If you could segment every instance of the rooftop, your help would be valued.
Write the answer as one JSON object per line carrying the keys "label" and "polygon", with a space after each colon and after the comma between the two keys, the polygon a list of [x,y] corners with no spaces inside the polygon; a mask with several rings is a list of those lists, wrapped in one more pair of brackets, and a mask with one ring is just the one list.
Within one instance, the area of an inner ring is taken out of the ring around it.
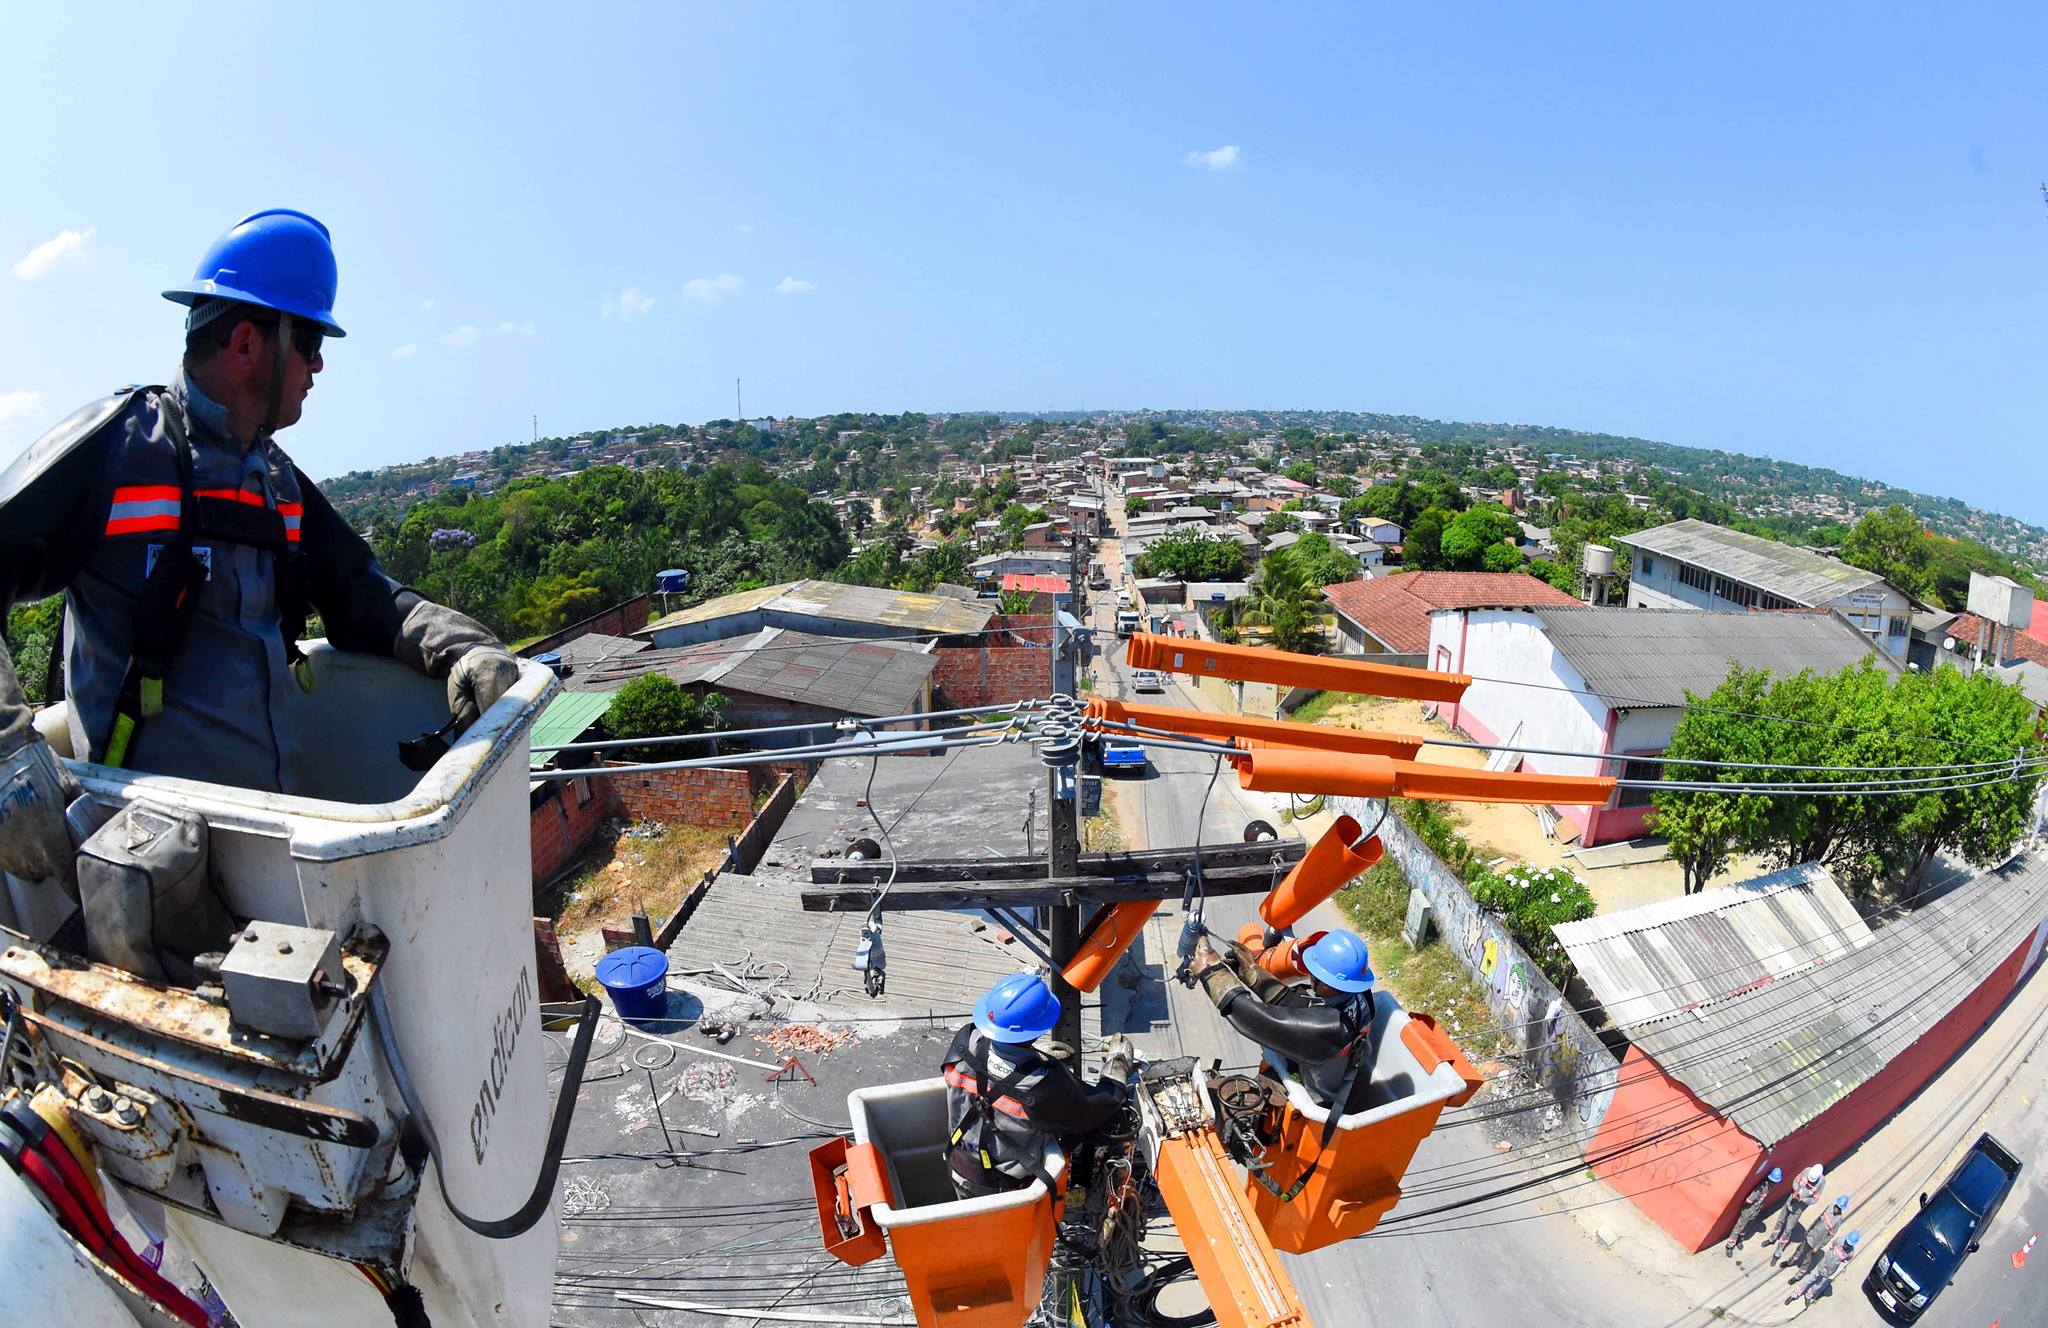
{"label": "rooftop", "polygon": [[896,715],[916,709],[938,658],[914,645],[847,637],[828,637],[769,626],[751,635],[683,647],[650,648],[575,671],[566,684],[577,692],[613,691],[631,678],[657,671],[682,684],[707,684],[722,689],[866,716]]}
{"label": "rooftop", "polygon": [[1537,608],[1535,612],[1553,646],[1577,671],[1588,688],[1612,701],[1642,706],[1682,706],[1688,693],[1708,694],[1726,678],[1731,660],[1782,677],[1808,670],[1832,674],[1872,656],[1894,670],[1898,664],[1876,650],[1872,639],[1833,613],[1793,612],[1715,612],[1594,607],[1575,604]]}
{"label": "rooftop", "polygon": [[1067,577],[1048,574],[1011,572],[1002,574],[1001,589],[1008,591],[1018,591],[1064,595],[1070,590]]}
{"label": "rooftop", "polygon": [[1553,931],[1614,1024],[1631,1029],[1844,955],[1870,941],[1872,932],[1828,872],[1818,864],[1802,864],[1739,883],[1557,926]]}
{"label": "rooftop", "polygon": [[2048,918],[2048,855],[2036,850],[1981,875],[1875,933],[1871,942],[1837,958],[1758,985],[1724,1000],[1709,1002],[1639,1032],[1632,1041],[1669,1074],[1767,1148],[1784,1139],[1860,1086],[1949,1015],[1960,995],[1974,990]]}
{"label": "rooftop", "polygon": [[756,611],[887,625],[910,633],[965,634],[983,629],[994,610],[992,605],[966,603],[949,597],[816,580],[803,580],[719,597],[661,617],[636,634],[644,636],[663,628],[708,622]]}
{"label": "rooftop", "polygon": [[1806,606],[1820,605],[1884,581],[1881,576],[1816,552],[1689,518],[1644,531],[1615,537],[1615,543],[1698,566]]}
{"label": "rooftop", "polygon": [[1420,654],[1428,650],[1430,612],[1442,609],[1576,604],[1572,596],[1526,573],[1418,571],[1327,586],[1323,593],[1341,613],[1358,623],[1395,653]]}
{"label": "rooftop", "polygon": [[573,742],[606,713],[616,692],[606,691],[565,691],[557,693],[533,723],[530,738],[530,768],[539,769],[554,761],[558,753],[540,748]]}

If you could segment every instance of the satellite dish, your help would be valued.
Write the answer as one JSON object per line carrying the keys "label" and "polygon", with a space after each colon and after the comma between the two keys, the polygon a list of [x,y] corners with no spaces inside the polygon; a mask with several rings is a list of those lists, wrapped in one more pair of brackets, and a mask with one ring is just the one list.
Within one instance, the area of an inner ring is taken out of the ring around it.
{"label": "satellite dish", "polygon": [[1268,842],[1278,840],[1277,831],[1265,820],[1253,820],[1246,825],[1243,832],[1243,842],[1248,843]]}
{"label": "satellite dish", "polygon": [[1944,650],[1951,651],[1955,650],[1956,646],[1955,638],[1951,637],[1944,637],[1942,644]]}

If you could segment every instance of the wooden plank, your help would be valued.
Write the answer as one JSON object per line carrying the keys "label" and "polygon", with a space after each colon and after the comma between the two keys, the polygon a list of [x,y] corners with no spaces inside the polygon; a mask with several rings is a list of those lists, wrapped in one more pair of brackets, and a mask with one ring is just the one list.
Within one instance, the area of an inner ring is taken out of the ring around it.
{"label": "wooden plank", "polygon": [[[920,859],[899,861],[896,872],[897,882],[992,881],[1043,879],[1047,868],[1044,856],[1024,857]],[[1148,874],[1175,874],[1190,869],[1196,852],[1191,847],[1081,856],[1077,877],[1127,877]],[[1253,866],[1269,868],[1276,854],[1288,865],[1305,855],[1307,844],[1296,837],[1253,844],[1224,844],[1202,847],[1200,856],[1205,870]],[[877,883],[889,878],[888,862],[855,862],[842,858],[822,858],[813,860],[810,871],[813,884]]]}
{"label": "wooden plank", "polygon": [[[964,881],[906,881],[899,878],[882,899],[883,911],[946,910],[1037,906],[1071,903],[1087,906],[1138,899],[1180,900],[1186,885],[1179,872],[1120,878],[1084,876],[1027,880]],[[1209,868],[1205,856],[1203,876],[1205,894],[1212,896],[1262,894],[1276,883],[1279,875],[1270,863],[1249,867]],[[802,892],[802,902],[805,912],[864,911],[872,905],[876,892],[872,886],[851,884],[820,886]]]}

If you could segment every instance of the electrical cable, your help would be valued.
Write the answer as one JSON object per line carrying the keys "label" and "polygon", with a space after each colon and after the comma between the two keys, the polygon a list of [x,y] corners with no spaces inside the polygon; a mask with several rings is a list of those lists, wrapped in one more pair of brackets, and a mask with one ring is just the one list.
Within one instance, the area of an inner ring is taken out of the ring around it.
{"label": "electrical cable", "polygon": [[[669,735],[632,739],[607,739],[555,744],[535,744],[529,749],[536,752],[588,751],[623,746],[656,746],[836,729],[841,724],[840,720],[824,720],[811,723],[716,730],[689,734]],[[928,722],[932,720],[973,715],[1010,713],[1028,702],[933,711],[907,712],[890,716],[869,717],[865,722],[871,726],[900,722]]]}
{"label": "electrical cable", "polygon": [[[529,1230],[546,1211],[552,1197],[558,1168],[602,1003],[594,996],[586,997],[534,1187],[523,1205],[505,1218],[479,1220],[460,1208],[449,1192],[439,1143],[413,1082],[404,1065],[381,982],[370,983],[372,1018],[387,1064],[404,1103],[423,1157],[407,1160],[415,1170],[426,1160],[433,1160],[439,1194],[452,1214],[469,1230],[488,1239],[507,1239]],[[413,1152],[401,1138],[402,1151]]]}

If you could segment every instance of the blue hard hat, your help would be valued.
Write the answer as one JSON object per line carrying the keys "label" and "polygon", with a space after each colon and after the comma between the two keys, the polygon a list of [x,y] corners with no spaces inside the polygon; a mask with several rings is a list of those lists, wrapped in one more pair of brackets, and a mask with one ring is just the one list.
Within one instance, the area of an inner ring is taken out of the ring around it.
{"label": "blue hard hat", "polygon": [[1358,993],[1372,990],[1375,983],[1366,942],[1354,932],[1339,929],[1328,932],[1302,953],[1302,962],[1311,975],[1326,985],[1340,991]]}
{"label": "blue hard hat", "polygon": [[1051,1032],[1058,1024],[1061,1012],[1059,1002],[1045,982],[1034,973],[1017,973],[1001,979],[978,1000],[973,1011],[973,1024],[993,1042],[1009,1044],[1029,1043]]}
{"label": "blue hard hat", "polygon": [[200,261],[190,283],[162,292],[165,298],[188,307],[206,299],[224,299],[276,310],[319,325],[329,338],[346,335],[332,319],[338,280],[337,265],[327,227],[307,214],[291,209],[268,209],[246,217],[213,242]]}
{"label": "blue hard hat", "polygon": [[1845,1213],[1850,1205],[1851,1201],[1851,1196],[1845,1193],[1838,1196],[1834,1201],[1832,1206],[1837,1213]]}
{"label": "blue hard hat", "polygon": [[1858,1245],[1862,1237],[1860,1230],[1856,1230],[1848,1233],[1844,1238],[1844,1242],[1846,1246],[1852,1249]]}
{"label": "blue hard hat", "polygon": [[1782,1168],[1773,1165],[1768,1175],[1768,1181],[1772,1184],[1777,1184],[1782,1182],[1783,1178]]}

